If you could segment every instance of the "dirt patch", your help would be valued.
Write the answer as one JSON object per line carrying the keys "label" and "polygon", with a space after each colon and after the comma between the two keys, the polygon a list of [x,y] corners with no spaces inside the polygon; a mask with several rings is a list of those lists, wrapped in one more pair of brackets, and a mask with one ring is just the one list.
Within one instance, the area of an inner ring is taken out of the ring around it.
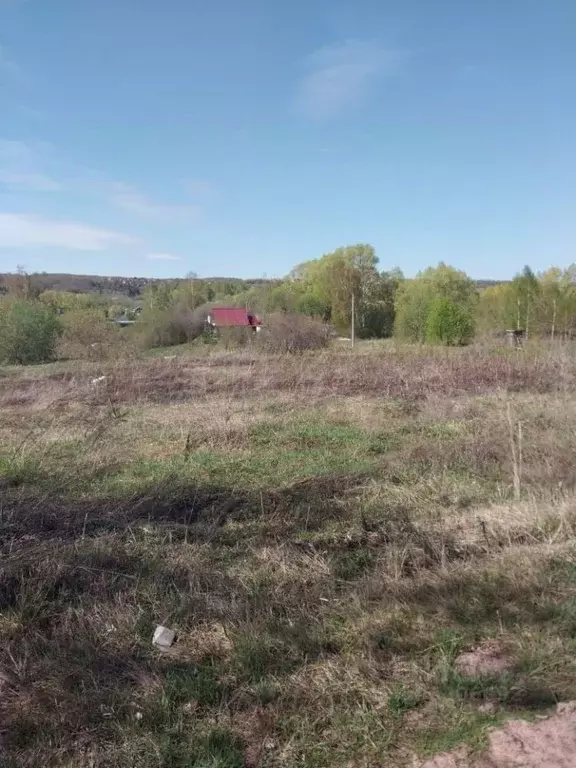
{"label": "dirt patch", "polygon": [[464,748],[452,753],[447,753],[439,755],[426,762],[421,768],[471,768],[467,756],[467,750]]}
{"label": "dirt patch", "polygon": [[463,749],[437,756],[421,764],[420,768],[571,768],[575,765],[576,745],[576,702],[558,705],[556,713],[547,719],[534,723],[522,721],[513,721],[508,723],[501,729],[494,730],[490,733],[488,751],[477,757],[472,757]]}
{"label": "dirt patch", "polygon": [[515,665],[514,661],[496,641],[487,641],[473,650],[459,655],[455,662],[455,669],[461,675],[467,677],[495,677],[504,673],[512,669]]}

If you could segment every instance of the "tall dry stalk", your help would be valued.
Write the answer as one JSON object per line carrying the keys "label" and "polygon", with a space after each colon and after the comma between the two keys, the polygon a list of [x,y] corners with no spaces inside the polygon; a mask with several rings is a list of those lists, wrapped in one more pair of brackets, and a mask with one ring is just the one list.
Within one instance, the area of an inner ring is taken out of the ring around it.
{"label": "tall dry stalk", "polygon": [[515,500],[520,500],[521,496],[522,478],[522,424],[520,420],[517,421],[516,428],[514,424],[509,401],[507,404],[507,417],[509,428],[509,437],[512,461],[513,473],[513,480],[514,496]]}

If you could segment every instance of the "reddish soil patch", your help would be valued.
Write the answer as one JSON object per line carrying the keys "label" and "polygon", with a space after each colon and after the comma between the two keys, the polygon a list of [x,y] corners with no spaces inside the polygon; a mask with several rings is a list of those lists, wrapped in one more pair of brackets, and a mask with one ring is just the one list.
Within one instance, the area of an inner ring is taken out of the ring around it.
{"label": "reddish soil patch", "polygon": [[467,757],[467,750],[464,748],[452,753],[445,753],[437,756],[426,762],[421,768],[471,768],[470,764]]}
{"label": "reddish soil patch", "polygon": [[573,768],[576,764],[576,702],[558,705],[557,712],[547,719],[534,723],[522,721],[511,721],[501,729],[495,729],[490,733],[488,750],[480,756],[470,757],[465,748],[438,756],[421,764],[421,768]]}
{"label": "reddish soil patch", "polygon": [[455,670],[461,675],[468,677],[495,677],[504,673],[514,667],[515,662],[502,648],[496,641],[487,641],[472,651],[463,653],[455,660]]}

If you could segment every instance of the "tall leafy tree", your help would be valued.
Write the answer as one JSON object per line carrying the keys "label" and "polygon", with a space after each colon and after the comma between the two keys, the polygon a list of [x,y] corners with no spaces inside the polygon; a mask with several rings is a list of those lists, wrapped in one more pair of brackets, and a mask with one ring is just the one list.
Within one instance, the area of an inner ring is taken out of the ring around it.
{"label": "tall leafy tree", "polygon": [[426,324],[426,342],[431,343],[443,344],[449,346],[455,346],[469,343],[474,335],[474,319],[471,306],[465,303],[456,303],[453,299],[444,297],[437,297],[430,303]]}
{"label": "tall leafy tree", "polygon": [[486,288],[480,292],[476,313],[476,321],[478,332],[482,334],[489,334],[515,328],[517,323],[517,307],[514,291],[510,283],[503,283]]}
{"label": "tall leafy tree", "polygon": [[525,266],[521,273],[515,276],[512,282],[512,289],[515,297],[517,313],[516,314],[516,328],[519,329],[523,328],[528,336],[530,329],[530,320],[533,310],[535,302],[540,292],[540,286],[534,273],[529,266]]}
{"label": "tall leafy tree", "polygon": [[[475,283],[464,273],[441,262],[437,267],[424,270],[413,279],[404,281],[397,295],[396,310],[395,335],[403,339],[418,342],[424,342],[429,334],[429,317],[435,301],[441,299],[449,300],[452,313],[458,312],[459,316],[468,315],[472,318],[478,295]],[[434,310],[436,312],[443,311],[446,315],[448,304],[438,304]]]}

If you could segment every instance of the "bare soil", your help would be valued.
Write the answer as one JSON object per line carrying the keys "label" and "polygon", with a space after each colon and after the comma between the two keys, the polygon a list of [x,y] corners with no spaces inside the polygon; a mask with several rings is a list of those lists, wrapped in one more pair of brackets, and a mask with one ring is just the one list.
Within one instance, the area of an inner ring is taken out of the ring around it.
{"label": "bare soil", "polygon": [[516,665],[514,661],[499,644],[498,642],[489,640],[471,651],[460,654],[455,663],[455,668],[458,673],[466,677],[486,676],[489,677],[500,675],[512,669]]}
{"label": "bare soil", "polygon": [[523,721],[511,721],[502,728],[493,730],[489,736],[489,747],[485,753],[477,757],[471,757],[465,748],[437,756],[425,762],[420,768],[573,768],[576,763],[576,702],[558,705],[556,713],[548,718],[535,723],[530,723]]}

